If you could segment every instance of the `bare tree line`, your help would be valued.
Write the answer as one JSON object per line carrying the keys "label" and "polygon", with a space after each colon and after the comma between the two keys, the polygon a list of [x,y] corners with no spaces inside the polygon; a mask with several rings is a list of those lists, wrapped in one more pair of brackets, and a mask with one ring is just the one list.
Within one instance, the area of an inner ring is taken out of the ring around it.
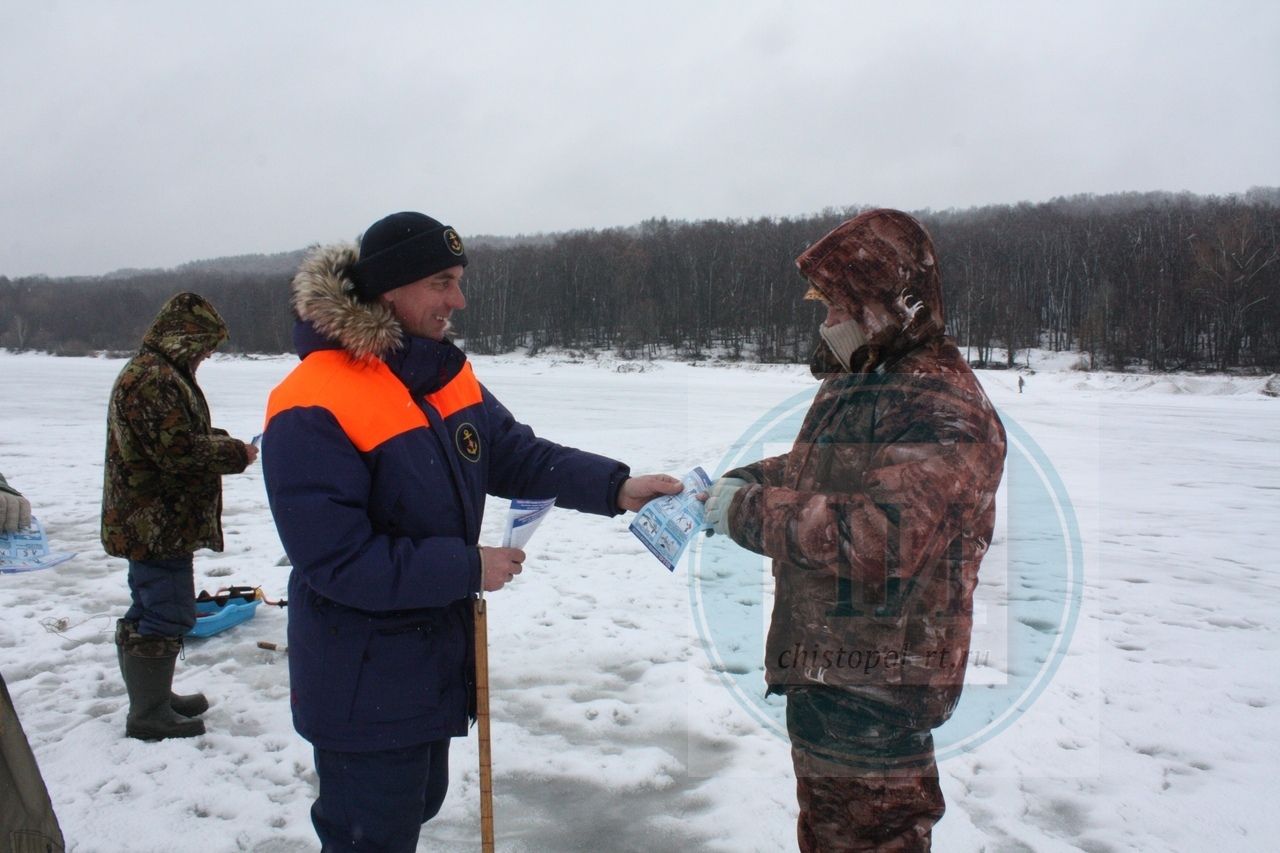
{"label": "bare tree line", "polygon": [[[1083,196],[1046,203],[918,213],[939,243],[949,329],[975,362],[1012,364],[1027,347],[1087,352],[1089,367],[1275,371],[1280,365],[1280,189],[1254,189],[1241,198],[1163,194]],[[684,222],[654,219],[632,228],[572,232],[525,240],[476,240],[467,248],[472,260],[465,284],[468,306],[458,317],[458,331],[470,351],[484,353],[551,347],[613,351],[632,358],[666,354],[692,359],[714,356],[763,361],[805,361],[814,347],[820,308],[799,299],[804,289],[792,261],[808,245],[856,210],[844,209],[801,218]],[[193,263],[175,270],[125,272],[102,278],[0,278],[0,346],[70,354],[133,350],[162,300],[178,290],[194,290],[212,299],[232,329],[229,351],[275,353],[291,350],[287,266],[297,253],[257,268],[241,260]]]}

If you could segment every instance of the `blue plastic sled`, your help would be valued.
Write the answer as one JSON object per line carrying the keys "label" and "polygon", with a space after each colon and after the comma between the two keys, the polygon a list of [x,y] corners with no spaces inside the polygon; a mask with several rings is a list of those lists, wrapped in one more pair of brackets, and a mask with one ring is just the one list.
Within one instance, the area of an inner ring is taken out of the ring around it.
{"label": "blue plastic sled", "polygon": [[196,605],[197,617],[195,626],[187,633],[188,637],[201,638],[211,636],[253,618],[260,601],[256,599],[248,600],[238,597],[233,597],[220,606],[215,600],[197,601]]}

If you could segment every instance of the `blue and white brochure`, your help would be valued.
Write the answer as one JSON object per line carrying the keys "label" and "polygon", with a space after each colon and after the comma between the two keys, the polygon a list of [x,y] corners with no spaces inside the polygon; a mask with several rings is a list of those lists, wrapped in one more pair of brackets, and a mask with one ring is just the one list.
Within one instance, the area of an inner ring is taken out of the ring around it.
{"label": "blue and white brochure", "polygon": [[555,503],[555,498],[540,500],[512,499],[508,516],[502,547],[524,549],[537,527],[550,512]]}
{"label": "blue and white brochure", "polygon": [[0,574],[27,572],[50,568],[72,558],[76,554],[68,553],[50,552],[47,535],[38,519],[33,517],[28,528],[12,533],[0,533]]}
{"label": "blue and white brochure", "polygon": [[709,490],[710,480],[702,467],[696,467],[682,477],[683,491],[675,495],[667,495],[654,499],[641,508],[629,528],[670,571],[674,571],[676,565],[692,540],[705,527],[705,505],[696,496]]}

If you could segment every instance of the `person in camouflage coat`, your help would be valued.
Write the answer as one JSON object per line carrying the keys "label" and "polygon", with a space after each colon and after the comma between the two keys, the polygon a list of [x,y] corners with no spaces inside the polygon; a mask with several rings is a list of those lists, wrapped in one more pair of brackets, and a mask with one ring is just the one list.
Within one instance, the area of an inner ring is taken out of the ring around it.
{"label": "person in camouflage coat", "polygon": [[179,293],[163,306],[145,335],[139,353],[128,362],[115,382],[109,402],[101,536],[107,554],[128,559],[132,606],[117,624],[118,657],[131,701],[126,734],[145,739],[192,736],[204,732],[203,722],[190,719],[209,707],[203,695],[177,696],[170,692],[174,664],[184,635],[195,623],[193,555],[197,549],[223,550],[221,476],[241,472],[257,457],[257,449],[212,426],[208,405],[195,379],[196,367],[228,337],[227,326],[211,304],[196,293]]}
{"label": "person in camouflage coat", "polygon": [[879,209],[848,219],[798,257],[797,266],[810,287],[806,296],[823,301],[829,310],[811,368],[822,382],[790,452],[731,471],[714,483],[707,501],[707,520],[742,547],[773,558],[775,601],[766,647],[766,678],[770,691],[785,693],[799,803],[798,840],[802,851],[928,851],[933,827],[944,811],[930,732],[951,716],[961,693],[970,644],[973,590],[994,529],[996,491],[1002,476],[1007,438],[996,412],[945,328],[941,283],[933,242],[920,223],[901,211]]}

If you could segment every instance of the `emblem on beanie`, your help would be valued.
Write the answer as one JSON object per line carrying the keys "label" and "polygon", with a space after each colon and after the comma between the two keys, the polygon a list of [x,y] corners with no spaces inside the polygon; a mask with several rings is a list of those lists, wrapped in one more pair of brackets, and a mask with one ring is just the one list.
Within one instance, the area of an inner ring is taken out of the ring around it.
{"label": "emblem on beanie", "polygon": [[455,433],[455,442],[460,453],[466,460],[474,463],[479,461],[481,449],[478,433],[474,426],[469,423],[462,423]]}
{"label": "emblem on beanie", "polygon": [[455,230],[451,228],[446,228],[443,234],[447,248],[456,256],[461,256],[464,252],[463,244],[459,236]]}

